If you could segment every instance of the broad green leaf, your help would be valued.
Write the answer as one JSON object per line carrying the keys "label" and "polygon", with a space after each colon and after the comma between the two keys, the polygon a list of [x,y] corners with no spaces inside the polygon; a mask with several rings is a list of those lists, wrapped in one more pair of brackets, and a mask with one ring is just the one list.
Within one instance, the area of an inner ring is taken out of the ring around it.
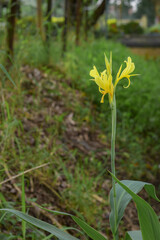
{"label": "broad green leaf", "polygon": [[16,88],[16,85],[9,74],[5,68],[1,63],[0,66],[0,67],[7,77],[12,83]]}
{"label": "broad green leaf", "polygon": [[147,202],[137,195],[129,188],[120,181],[111,173],[112,176],[123,189],[131,195],[133,199],[136,204],[140,226],[141,231],[143,240],[160,240],[160,224],[158,218],[156,214],[152,208]]}
{"label": "broad green leaf", "polygon": [[[116,193],[117,211],[118,215],[117,222],[117,228],[115,229],[114,211],[113,192],[113,187],[110,193],[110,204],[111,208],[110,219],[110,224],[112,232],[116,233],[119,224],[124,214],[125,209],[129,203],[132,199],[132,196],[125,191],[119,184],[116,184]],[[144,188],[149,195],[150,196],[155,199],[155,200],[160,201],[157,197],[155,192],[155,188],[152,184],[140,181],[124,180],[120,181],[132,191],[136,194],[138,193]]]}
{"label": "broad green leaf", "polygon": [[18,217],[27,222],[33,225],[50,233],[51,233],[59,239],[62,240],[78,240],[78,239],[63,231],[59,229],[54,226],[43,221],[28,215],[28,214],[23,213],[19,211],[11,209],[0,209],[0,211],[3,211],[8,212],[14,214]]}
{"label": "broad green leaf", "polygon": [[49,210],[45,208],[44,208],[40,207],[45,210],[53,213],[54,214],[67,215],[71,217],[72,217],[72,218],[90,238],[94,240],[106,240],[106,238],[96,230],[90,226],[85,222],[79,218],[73,215],[63,212]]}
{"label": "broad green leaf", "polygon": [[141,231],[140,230],[138,231],[130,231],[126,233],[125,240],[143,240]]}

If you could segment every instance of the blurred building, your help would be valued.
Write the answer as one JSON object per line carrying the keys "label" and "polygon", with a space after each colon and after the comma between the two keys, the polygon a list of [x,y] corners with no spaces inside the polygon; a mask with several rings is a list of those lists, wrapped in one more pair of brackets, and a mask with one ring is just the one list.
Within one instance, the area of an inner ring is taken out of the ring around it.
{"label": "blurred building", "polygon": [[138,22],[142,28],[147,28],[148,24],[148,20],[146,15],[144,14],[140,17],[139,18],[135,16],[133,8],[133,6],[129,4],[125,4],[125,2],[122,3],[124,4],[116,4],[113,2],[112,1],[109,5],[108,11],[109,15],[108,18],[111,19],[115,18],[116,19],[118,24],[126,24],[131,21]]}
{"label": "blurred building", "polygon": [[121,4],[119,4],[112,2],[111,1],[108,8],[109,18],[124,19],[132,18],[133,11],[133,7],[129,4],[125,4],[124,2]]}
{"label": "blurred building", "polygon": [[123,23],[124,22],[131,20],[136,21],[138,21],[138,19],[142,19],[140,22],[141,26],[145,27],[149,27],[155,24],[156,23],[160,23],[160,0],[141,0],[137,1],[137,4],[135,9],[133,9],[133,5],[129,4],[132,2],[123,0],[119,1],[115,0],[110,0],[109,9],[108,8],[109,18],[114,18]]}

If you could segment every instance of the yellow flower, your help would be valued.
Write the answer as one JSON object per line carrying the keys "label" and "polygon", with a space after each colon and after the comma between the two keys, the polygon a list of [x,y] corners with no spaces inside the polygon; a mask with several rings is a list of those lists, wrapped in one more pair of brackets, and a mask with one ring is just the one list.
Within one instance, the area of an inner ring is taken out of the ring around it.
{"label": "yellow flower", "polygon": [[92,70],[90,72],[90,77],[91,75],[94,79],[92,80],[95,81],[99,88],[99,90],[103,95],[101,99],[101,103],[105,102],[104,101],[104,96],[108,93],[110,95],[111,101],[113,97],[113,92],[112,75],[110,74],[105,73],[108,71],[104,70],[101,74],[100,76],[99,74],[95,66],[94,66]]}
{"label": "yellow flower", "polygon": [[133,62],[132,61],[131,57],[128,57],[127,61],[123,61],[126,62],[126,67],[122,72],[121,74],[122,64],[118,72],[116,77],[115,86],[116,86],[119,81],[123,78],[127,78],[128,80],[128,85],[124,88],[128,88],[130,85],[130,78],[131,76],[135,76],[139,74],[130,74],[134,71],[135,67],[135,66]]}
{"label": "yellow flower", "polygon": [[104,97],[108,92],[109,96],[110,103],[112,102],[115,89],[118,82],[123,78],[127,78],[129,83],[128,84],[125,88],[129,87],[130,83],[130,77],[132,76],[139,75],[137,74],[130,74],[134,71],[135,67],[135,66],[130,57],[129,56],[126,62],[126,68],[121,72],[122,68],[122,64],[118,72],[116,78],[115,83],[113,86],[112,77],[112,54],[110,54],[110,60],[109,62],[106,56],[105,57],[106,70],[104,70],[100,76],[95,66],[93,68],[90,72],[90,76],[94,78],[93,81],[95,81],[99,88],[100,93],[102,93],[101,103],[105,102],[104,101]]}

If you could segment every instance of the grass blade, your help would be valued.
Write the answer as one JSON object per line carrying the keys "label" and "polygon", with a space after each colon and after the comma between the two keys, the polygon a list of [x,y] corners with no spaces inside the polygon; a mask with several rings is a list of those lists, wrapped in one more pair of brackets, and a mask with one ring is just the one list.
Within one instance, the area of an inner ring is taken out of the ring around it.
{"label": "grass blade", "polygon": [[16,88],[16,86],[15,82],[14,82],[9,74],[5,68],[1,63],[0,66],[0,67],[7,77],[12,83]]}
{"label": "grass blade", "polygon": [[96,230],[90,226],[85,222],[79,218],[71,214],[70,214],[63,212],[49,210],[45,208],[38,206],[41,208],[45,210],[54,214],[64,215],[68,215],[68,216],[72,217],[72,218],[81,228],[91,239],[96,240],[105,240],[108,238],[106,238]]}
{"label": "grass blade", "polygon": [[29,215],[13,209],[0,209],[0,211],[3,211],[14,214],[15,215],[21,219],[39,228],[52,234],[58,238],[58,239],[63,240],[79,240],[75,237],[74,237],[67,233],[61,230],[50,224],[38,219],[33,217]]}
{"label": "grass blade", "polygon": [[[26,209],[25,198],[25,186],[24,173],[22,176],[22,212],[25,213],[26,213]],[[26,232],[26,223],[23,219],[22,222],[22,229],[23,239],[25,240]]]}

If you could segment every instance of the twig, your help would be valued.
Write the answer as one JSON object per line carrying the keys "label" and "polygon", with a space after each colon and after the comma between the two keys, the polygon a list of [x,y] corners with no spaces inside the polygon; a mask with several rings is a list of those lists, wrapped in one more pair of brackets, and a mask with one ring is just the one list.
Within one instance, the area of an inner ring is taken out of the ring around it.
{"label": "twig", "polygon": [[[5,181],[0,182],[0,186],[1,185],[14,179],[18,177],[22,176],[22,175],[35,170],[46,166],[52,163],[46,163],[41,165],[40,165],[33,168],[27,170],[16,175],[12,176],[8,179],[4,180]],[[7,172],[6,167],[4,164],[4,167],[7,174]],[[8,173],[7,175],[9,176]]]}

